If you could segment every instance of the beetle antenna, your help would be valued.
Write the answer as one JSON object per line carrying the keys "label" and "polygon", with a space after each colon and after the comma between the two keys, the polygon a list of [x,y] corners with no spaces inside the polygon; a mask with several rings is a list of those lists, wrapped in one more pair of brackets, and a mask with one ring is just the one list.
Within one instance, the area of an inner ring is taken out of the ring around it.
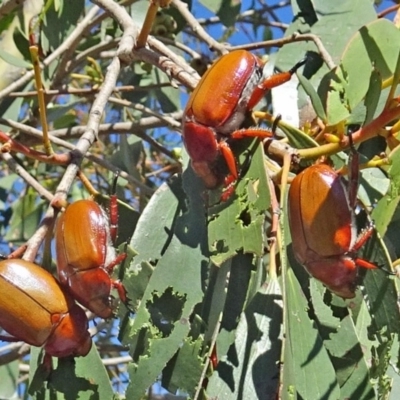
{"label": "beetle antenna", "polygon": [[379,266],[378,265],[378,269],[384,272],[389,275],[396,276],[398,275],[394,272],[386,268]]}
{"label": "beetle antenna", "polygon": [[356,150],[355,145],[352,137],[352,133],[350,131],[348,135],[349,143],[349,147],[352,154],[358,154],[357,149]]}
{"label": "beetle antenna", "polygon": [[116,193],[117,182],[120,175],[120,170],[116,170],[114,174],[114,176],[111,188],[111,195],[115,195]]}
{"label": "beetle antenna", "polygon": [[272,125],[271,130],[272,133],[275,138],[276,135],[276,131],[279,123],[282,119],[282,115],[280,114],[278,114],[275,118]]}
{"label": "beetle antenna", "polygon": [[308,59],[308,56],[305,56],[305,57],[295,64],[288,72],[292,75],[302,66],[305,65]]}
{"label": "beetle antenna", "polygon": [[350,203],[353,207],[357,204],[357,193],[359,185],[359,154],[355,147],[352,137],[351,132],[348,136],[349,140],[350,152],[348,162],[348,172],[349,190],[348,194]]}

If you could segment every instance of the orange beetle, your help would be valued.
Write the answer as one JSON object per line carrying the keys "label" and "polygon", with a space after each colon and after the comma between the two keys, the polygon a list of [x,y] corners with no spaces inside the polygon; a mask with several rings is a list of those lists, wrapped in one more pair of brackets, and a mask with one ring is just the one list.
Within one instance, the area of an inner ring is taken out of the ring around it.
{"label": "orange beetle", "polygon": [[60,282],[67,287],[78,302],[102,318],[110,318],[113,314],[113,307],[110,295],[112,286],[116,288],[122,301],[126,302],[126,293],[122,283],[110,279],[110,274],[115,266],[125,258],[125,254],[116,255],[112,242],[116,235],[117,204],[116,197],[112,195],[110,204],[111,226],[105,211],[93,200],[80,200],[69,205],[57,221],[55,238],[57,267]]}
{"label": "orange beetle", "polygon": [[[261,99],[265,92],[288,81],[297,69],[304,64],[305,59],[298,63],[290,71],[276,74],[266,79],[263,76],[263,62],[253,54],[244,50],[237,50],[223,56],[213,64],[203,76],[190,97],[185,109],[183,120],[183,137],[186,149],[191,159],[192,166],[197,175],[201,177],[206,187],[212,189],[223,183],[226,188],[231,185],[239,178],[235,158],[229,146],[229,141],[246,137],[255,137],[262,138],[271,137],[272,133],[267,130],[259,128],[240,129],[246,116]],[[219,160],[221,156],[225,159],[229,172],[227,177],[219,164]]]}
{"label": "orange beetle", "polygon": [[58,357],[77,356],[86,356],[90,350],[92,341],[88,331],[88,321],[85,313],[81,307],[77,305],[71,296],[61,288],[56,279],[47,271],[33,263],[19,259],[0,260],[0,325],[10,336],[1,336],[1,340],[12,341],[20,340],[35,346],[43,346],[47,355]]}
{"label": "orange beetle", "polygon": [[358,157],[354,153],[349,162],[350,177],[347,186],[343,177],[329,166],[324,164],[318,164],[309,167],[295,177],[290,187],[288,202],[289,224],[292,237],[293,252],[296,258],[314,278],[318,279],[334,293],[344,298],[354,298],[358,272],[358,267],[371,268],[378,268],[374,264],[357,256],[357,252],[365,243],[373,232],[372,224],[358,236],[357,231],[354,210],[356,203],[356,196],[358,185]]}

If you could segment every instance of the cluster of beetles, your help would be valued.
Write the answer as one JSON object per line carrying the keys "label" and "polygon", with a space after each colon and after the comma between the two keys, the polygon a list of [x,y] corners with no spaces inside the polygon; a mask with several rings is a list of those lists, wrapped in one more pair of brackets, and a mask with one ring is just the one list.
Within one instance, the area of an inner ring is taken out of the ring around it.
{"label": "cluster of beetles", "polygon": [[[187,103],[183,121],[183,136],[185,145],[191,160],[192,168],[203,181],[206,187],[212,189],[220,185],[225,187],[221,199],[225,200],[231,196],[235,183],[239,177],[236,159],[230,147],[232,141],[246,137],[269,138],[273,132],[260,128],[242,128],[243,121],[267,91],[288,81],[298,68],[305,64],[306,59],[299,62],[289,71],[276,74],[268,78],[263,77],[263,63],[254,55],[244,50],[236,50],[222,57],[205,73]],[[359,174],[358,155],[351,145],[352,154],[349,158],[349,167],[350,175],[348,184],[333,168],[326,164],[316,164],[307,168],[293,179],[290,187],[288,201],[288,211],[293,251],[296,258],[312,276],[319,280],[333,292],[344,298],[354,298],[359,267],[368,268],[377,268],[374,264],[357,256],[358,251],[373,233],[372,223],[358,236],[354,210],[356,206]],[[221,169],[220,158],[225,160],[228,173]]]}
{"label": "cluster of beetles", "polygon": [[92,340],[88,330],[88,320],[86,314],[76,301],[99,317],[108,318],[113,316],[113,302],[110,294],[113,287],[117,289],[122,302],[126,302],[126,292],[121,283],[111,279],[110,275],[114,267],[125,258],[125,254],[117,255],[112,244],[116,237],[117,229],[117,197],[113,195],[110,202],[110,219],[96,202],[91,200],[81,200],[70,204],[58,219],[55,231],[56,256],[58,280],[45,270],[34,263],[18,259],[9,259],[0,261],[0,285],[3,294],[0,298],[2,312],[0,316],[0,325],[10,336],[1,336],[1,340],[10,341],[20,340],[35,346],[43,346],[45,353],[45,363],[50,362],[48,357],[86,356],[91,348]]}
{"label": "cluster of beetles", "polygon": [[[122,284],[111,279],[110,275],[114,267],[124,259],[124,253],[117,256],[112,243],[116,235],[116,196],[111,196],[110,219],[96,202],[89,200],[78,201],[68,206],[58,219],[55,231],[56,256],[58,280],[49,273],[33,263],[18,259],[8,259],[0,262],[0,278],[1,292],[8,294],[1,297],[0,325],[9,335],[0,336],[3,340],[22,340],[34,346],[43,346],[46,355],[60,357],[87,355],[92,345],[86,314],[77,302],[101,318],[110,318],[114,314],[110,293],[112,288],[116,288],[122,301],[127,302],[126,292]],[[222,200],[227,200],[233,193],[240,173],[234,153],[230,146],[232,141],[248,137],[264,139],[272,136],[271,131],[258,127],[242,128],[244,120],[268,90],[288,81],[298,68],[306,63],[304,59],[287,72],[278,73],[268,78],[263,78],[263,63],[258,57],[244,50],[237,50],[223,56],[207,71],[189,98],[183,118],[183,138],[193,169],[209,190],[223,185]],[[371,235],[374,229],[370,225],[361,235],[357,234],[354,213],[357,198],[358,176],[358,155],[354,150],[349,162],[349,184],[332,168],[325,164],[317,164],[307,168],[293,179],[289,190],[288,209],[294,255],[312,276],[324,283],[331,291],[344,298],[354,298],[358,268],[377,268],[374,264],[357,256],[357,252]],[[334,212],[335,216],[326,220],[326,213]]]}

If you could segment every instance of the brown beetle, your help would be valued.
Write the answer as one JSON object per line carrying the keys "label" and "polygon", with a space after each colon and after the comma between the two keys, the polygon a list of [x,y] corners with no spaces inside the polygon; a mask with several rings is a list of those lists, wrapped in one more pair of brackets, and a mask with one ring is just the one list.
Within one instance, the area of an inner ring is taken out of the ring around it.
{"label": "brown beetle", "polygon": [[126,293],[122,284],[109,278],[113,268],[125,258],[125,253],[117,256],[112,243],[116,235],[117,206],[116,197],[112,195],[110,207],[111,224],[105,212],[94,200],[80,200],[68,205],[65,211],[59,218],[57,222],[55,235],[57,268],[60,282],[67,287],[78,302],[102,318],[110,318],[114,314],[110,294],[112,286],[116,288],[122,301],[126,302]]}
{"label": "brown beetle", "polygon": [[365,243],[374,231],[372,225],[359,235],[357,233],[354,210],[358,185],[358,156],[354,154],[350,157],[349,168],[351,175],[348,183],[332,168],[325,164],[317,164],[309,167],[296,176],[290,186],[288,202],[289,224],[292,237],[292,244],[295,257],[313,277],[319,280],[328,287],[331,291],[344,298],[352,298],[355,294],[358,267],[377,268],[374,264],[357,256],[357,252]]}
{"label": "brown beetle", "polygon": [[90,350],[92,341],[88,331],[88,321],[85,313],[81,307],[77,305],[71,296],[63,290],[55,278],[44,269],[33,263],[19,259],[0,260],[0,325],[11,337],[1,335],[1,339],[9,341],[21,340],[35,346],[43,346],[45,351],[48,355],[57,357],[78,356],[86,356]]}

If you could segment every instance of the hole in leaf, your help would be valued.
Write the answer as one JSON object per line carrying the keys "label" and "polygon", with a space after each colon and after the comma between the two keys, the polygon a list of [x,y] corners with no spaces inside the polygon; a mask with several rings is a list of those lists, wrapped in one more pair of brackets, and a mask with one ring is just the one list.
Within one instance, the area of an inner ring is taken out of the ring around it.
{"label": "hole in leaf", "polygon": [[152,322],[162,333],[164,337],[169,336],[173,329],[175,322],[180,320],[182,314],[182,310],[186,301],[186,295],[181,295],[173,291],[171,287],[169,287],[160,295],[156,292],[153,293],[152,300],[147,301],[146,305],[151,317]]}
{"label": "hole in leaf", "polygon": [[247,206],[245,209],[244,208],[240,214],[239,218],[242,222],[244,226],[248,226],[250,225],[252,220],[251,215]]}

